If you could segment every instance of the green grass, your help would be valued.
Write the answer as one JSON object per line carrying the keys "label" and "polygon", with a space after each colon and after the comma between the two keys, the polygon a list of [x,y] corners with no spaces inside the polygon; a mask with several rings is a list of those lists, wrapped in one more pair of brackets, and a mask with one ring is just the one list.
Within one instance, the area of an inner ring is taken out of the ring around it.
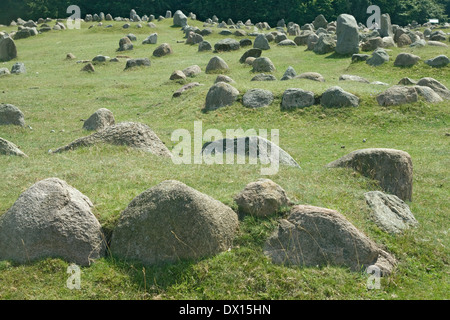
{"label": "green grass", "polygon": [[[386,87],[338,81],[340,74],[353,74],[394,85],[403,77],[418,79],[427,76],[435,78],[450,88],[450,68],[432,69],[422,62],[440,54],[449,55],[449,49],[430,47],[415,50],[392,48],[390,62],[376,69],[363,63],[351,64],[351,58],[337,58],[332,55],[319,56],[300,47],[295,48],[275,47],[262,53],[272,60],[278,70],[273,73],[279,80],[289,65],[299,73],[313,71],[321,73],[326,79],[325,84],[304,80],[253,82],[251,68],[238,62],[245,49],[220,55],[230,66],[229,76],[236,81],[235,87],[243,94],[251,88],[269,89],[274,93],[275,101],[271,106],[258,110],[245,109],[240,103],[208,113],[202,112],[207,91],[217,76],[203,73],[192,79],[203,84],[187,92],[180,98],[172,98],[172,94],[182,85],[168,80],[171,72],[196,64],[204,70],[214,52],[198,53],[197,47],[176,42],[184,37],[179,29],[170,27],[171,21],[162,21],[153,29],[145,28],[123,30],[119,22],[109,29],[83,25],[81,30],[56,31],[17,41],[19,57],[0,66],[10,68],[15,61],[25,62],[28,74],[0,78],[0,102],[14,104],[24,112],[26,123],[33,129],[10,126],[0,126],[0,136],[19,146],[30,158],[0,157],[0,214],[6,213],[21,193],[37,181],[51,177],[63,179],[89,197],[95,205],[94,213],[107,231],[112,231],[121,213],[132,199],[145,190],[167,179],[176,179],[237,209],[233,197],[249,183],[261,177],[259,165],[174,165],[171,161],[124,147],[100,145],[60,154],[48,155],[48,150],[58,148],[86,134],[79,119],[86,119],[99,108],[108,108],[115,114],[116,122],[131,121],[146,123],[172,150],[171,132],[182,127],[193,133],[194,121],[203,121],[203,131],[213,128],[225,133],[227,129],[280,129],[280,145],[300,164],[301,169],[282,167],[271,179],[281,185],[295,203],[319,206],[338,210],[358,228],[396,257],[400,262],[394,274],[382,280],[382,290],[367,290],[367,275],[331,266],[320,268],[299,268],[274,265],[263,255],[262,246],[277,224],[278,216],[262,219],[243,217],[232,250],[200,261],[182,261],[171,265],[149,266],[116,260],[109,256],[82,270],[81,290],[66,289],[68,262],[52,259],[20,265],[5,261],[0,262],[0,299],[449,299],[449,293],[449,136],[450,109],[448,101],[437,104],[417,103],[387,108],[378,106],[374,96]],[[326,164],[354,150],[371,147],[393,148],[407,151],[413,159],[414,171],[413,200],[409,205],[419,224],[417,228],[396,236],[385,234],[372,223],[363,196],[366,191],[379,189],[375,182],[344,169],[325,169]],[[318,106],[287,112],[280,110],[281,95],[288,88],[296,87],[313,91],[317,96],[334,84],[362,98],[358,108],[327,109]],[[70,51],[80,60],[90,60],[98,54],[116,57],[119,39],[130,31],[138,37],[134,51],[119,53],[137,58],[148,57],[153,65],[149,68],[124,71],[125,61],[97,65],[94,74],[80,72],[82,65],[64,59]],[[169,42],[174,51],[173,55],[161,58],[151,57],[156,45],[141,45],[142,39],[157,31],[159,43]],[[392,65],[395,57],[400,51],[412,51],[423,59],[413,68],[397,68]],[[205,38],[213,44],[224,37],[216,33]]]}

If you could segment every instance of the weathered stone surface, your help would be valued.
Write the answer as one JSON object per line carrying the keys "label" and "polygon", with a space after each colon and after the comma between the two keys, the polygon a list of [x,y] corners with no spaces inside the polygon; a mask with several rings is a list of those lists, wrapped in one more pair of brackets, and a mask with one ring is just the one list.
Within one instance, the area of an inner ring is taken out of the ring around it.
{"label": "weathered stone surface", "polygon": [[299,88],[289,88],[283,93],[281,106],[281,110],[289,110],[299,108],[303,108],[308,107],[313,105],[315,101],[314,94],[313,92],[304,90]]}
{"label": "weathered stone surface", "polygon": [[171,75],[169,79],[172,80],[185,80],[186,78],[186,76],[183,71],[179,70],[175,70]]}
{"label": "weathered stone surface", "polygon": [[385,49],[379,48],[372,53],[372,54],[370,58],[366,60],[366,63],[369,65],[374,66],[378,66],[383,64],[384,63],[389,61],[389,56]]}
{"label": "weathered stone surface", "polygon": [[318,40],[313,49],[314,53],[319,54],[325,54],[329,53],[334,52],[336,48],[336,44],[335,41],[331,35],[323,34],[321,34]]}
{"label": "weathered stone surface", "polygon": [[394,35],[392,28],[392,26],[390,16],[389,14],[382,14],[380,20],[381,24],[379,32],[381,37],[393,37]]}
{"label": "weathered stone surface", "polygon": [[352,63],[366,61],[370,58],[370,55],[364,54],[353,54],[352,57]]}
{"label": "weathered stone surface", "polygon": [[343,89],[337,86],[333,86],[325,91],[322,95],[321,100],[321,105],[325,107],[357,107],[359,104],[359,98],[356,96],[343,90]]}
{"label": "weathered stone surface", "polygon": [[105,108],[100,108],[85,121],[83,125],[83,129],[91,131],[96,131],[101,130],[107,127],[107,126],[114,125],[115,123],[115,119],[113,113],[109,110]]}
{"label": "weathered stone surface", "polygon": [[123,122],[121,123],[109,126],[102,130],[85,137],[80,138],[67,145],[57,149],[52,153],[59,153],[76,149],[82,147],[86,147],[101,143],[106,143],[114,145],[122,145],[154,154],[159,156],[172,157],[171,153],[155,133],[145,124],[129,122]]}
{"label": "weathered stone surface", "polygon": [[289,66],[286,70],[283,76],[280,80],[282,81],[289,80],[295,78],[296,75],[297,77],[297,74],[295,70],[292,66]]}
{"label": "weathered stone surface", "polygon": [[419,224],[411,212],[409,206],[403,201],[395,195],[391,195],[378,191],[372,191],[364,194],[365,199],[371,213],[372,220],[383,230],[389,233],[396,234],[401,233],[406,229],[410,227],[414,227]]}
{"label": "weathered stone surface", "polygon": [[220,52],[224,52],[235,51],[240,49],[240,45],[238,41],[235,40],[230,38],[226,38],[226,39],[221,40],[214,45],[214,47],[215,51]]}
{"label": "weathered stone surface", "polygon": [[186,91],[187,91],[195,87],[200,86],[200,83],[196,82],[192,82],[192,83],[187,84],[183,86],[175,92],[174,92],[173,96],[174,98],[179,97]]}
{"label": "weathered stone surface", "polygon": [[153,51],[153,56],[157,57],[161,57],[172,54],[173,52],[172,48],[171,48],[170,44],[166,43],[164,43],[159,46]]}
{"label": "weathered stone surface", "polygon": [[205,40],[201,42],[198,45],[198,50],[199,52],[208,51],[212,51],[212,45],[207,41]]}
{"label": "weathered stone surface", "polygon": [[342,75],[339,77],[339,81],[353,81],[363,83],[371,83],[368,80],[359,76],[353,75]]}
{"label": "weathered stone surface", "polygon": [[231,247],[238,225],[238,217],[232,209],[218,201],[178,181],[171,180],[162,182],[156,186],[145,191],[135,198],[121,214],[118,224],[113,233],[111,243],[111,251],[113,255],[121,259],[138,261],[146,265],[175,262],[180,260],[201,258],[214,255],[227,250]]}
{"label": "weathered stone surface", "polygon": [[[275,264],[294,265],[306,267],[327,266],[337,266],[346,267],[356,272],[364,272],[365,268],[374,265],[380,268],[383,275],[389,274],[395,266],[395,259],[387,253],[349,222],[343,215],[336,211],[324,208],[304,205],[297,205],[292,208],[289,216],[285,219],[280,220],[278,228],[267,241],[264,247],[264,252]],[[391,263],[379,264],[380,257],[384,262],[388,261]]]}
{"label": "weathered stone surface", "polygon": [[252,64],[253,68],[252,72],[272,72],[276,70],[275,66],[274,65],[271,60],[267,57],[259,57],[254,60]]}
{"label": "weathered stone surface", "polygon": [[256,75],[250,80],[253,81],[276,81],[277,79],[274,75],[270,74],[261,73]]}
{"label": "weathered stone surface", "polygon": [[450,59],[445,55],[439,55],[439,56],[429,59],[425,61],[426,64],[432,67],[443,67],[447,66],[450,62]]}
{"label": "weathered stone surface", "polygon": [[253,45],[254,48],[257,48],[263,50],[269,50],[270,48],[269,42],[264,34],[258,34],[258,35],[255,39]]}
{"label": "weathered stone surface", "polygon": [[303,73],[294,77],[294,79],[304,79],[321,82],[325,82],[325,81],[324,77],[320,74],[315,72],[306,72],[304,73]]}
{"label": "weathered stone surface", "polygon": [[410,67],[414,65],[419,61],[422,59],[418,56],[413,54],[407,53],[400,53],[396,58],[396,59],[394,62],[394,66],[405,67]]}
{"label": "weathered stone surface", "polygon": [[450,90],[445,86],[441,83],[435,79],[430,77],[426,77],[421,79],[417,82],[417,85],[422,86],[430,87],[432,89],[445,100],[450,100]]}
{"label": "weathered stone surface", "polygon": [[188,19],[181,10],[178,10],[174,13],[173,18],[173,25],[175,26],[182,27],[186,27],[188,24]]}
{"label": "weathered stone surface", "polygon": [[224,82],[218,82],[213,85],[209,90],[206,97],[205,107],[205,111],[215,110],[219,108],[232,105],[237,99],[239,94],[238,90],[229,84]]}
{"label": "weathered stone surface", "polygon": [[262,52],[262,50],[257,48],[253,48],[248,50],[241,56],[241,57],[239,61],[241,63],[245,63],[247,58],[250,57],[258,58],[261,56]]}
{"label": "weathered stone surface", "polygon": [[47,258],[61,258],[82,266],[87,266],[94,260],[100,258],[104,255],[106,245],[104,239],[101,226],[91,211],[93,205],[89,198],[70,186],[66,182],[56,178],[50,178],[38,182],[22,193],[14,204],[5,214],[0,217],[0,260],[10,260],[20,263],[25,263]]}
{"label": "weathered stone surface", "polygon": [[200,67],[201,66],[196,65],[192,65],[182,70],[182,71],[186,76],[187,77],[194,77],[201,73],[202,71]]}
{"label": "weathered stone surface", "polygon": [[234,200],[238,206],[239,211],[245,214],[260,217],[264,217],[278,213],[283,209],[287,207],[291,204],[286,192],[283,188],[271,180],[269,179],[261,179],[250,183],[238,194],[234,198]]}
{"label": "weathered stone surface", "polygon": [[28,157],[25,153],[20,150],[16,145],[11,142],[4,139],[0,137],[0,155],[7,155],[24,157]]}
{"label": "weathered stone surface", "polygon": [[336,49],[336,53],[343,55],[347,55],[356,54],[359,52],[359,34],[357,22],[353,16],[346,14],[342,14],[338,16],[337,21],[336,33],[337,37]]}
{"label": "weathered stone surface", "polygon": [[230,77],[225,75],[223,75],[219,74],[216,78],[215,83],[222,82],[229,83],[231,84],[236,82]]}
{"label": "weathered stone surface", "polygon": [[6,36],[0,36],[0,62],[9,61],[13,59],[17,58],[17,49],[14,40],[8,36],[4,35]]}
{"label": "weathered stone surface", "polygon": [[95,72],[95,68],[93,64],[90,62],[86,64],[81,70],[82,72],[86,72],[90,73]]}
{"label": "weathered stone surface", "polygon": [[259,108],[268,106],[272,103],[274,98],[272,92],[267,90],[261,89],[251,89],[245,93],[243,97],[243,104],[245,107],[252,108]]}
{"label": "weathered stone surface", "polygon": [[136,67],[147,67],[151,66],[151,61],[147,58],[137,58],[135,59],[129,59],[127,60],[125,70]]}
{"label": "weathered stone surface", "polygon": [[26,68],[24,63],[18,62],[12,66],[10,74],[23,74],[27,73]]}
{"label": "weathered stone surface", "polygon": [[24,116],[24,115],[20,109],[13,105],[9,104],[0,104],[0,125],[14,125],[23,126],[25,125]]}
{"label": "weathered stone surface", "polygon": [[156,33],[154,33],[150,35],[141,43],[144,44],[156,44],[158,39],[158,34]]}
{"label": "weathered stone surface", "polygon": [[377,96],[376,98],[379,105],[382,106],[387,106],[398,105],[407,103],[418,102],[418,95],[414,87],[400,86],[393,86]]}
{"label": "weathered stone surface", "polygon": [[206,70],[205,68],[205,73],[212,73],[221,72],[225,71],[229,69],[228,65],[222,58],[218,56],[215,56],[211,58],[207,65]]}
{"label": "weathered stone surface", "polygon": [[438,93],[435,92],[432,88],[424,86],[419,86],[415,85],[414,88],[419,96],[423,97],[425,100],[426,101],[430,103],[436,103],[444,101],[442,97],[440,97]]}
{"label": "weathered stone surface", "polygon": [[124,37],[120,39],[119,44],[119,49],[118,47],[117,51],[124,51],[133,50],[133,45],[131,41],[128,37]]}
{"label": "weathered stone surface", "polygon": [[351,168],[356,171],[369,178],[378,181],[381,187],[384,191],[397,196],[404,201],[412,201],[413,173],[413,167],[411,157],[407,152],[393,149],[375,148],[371,148],[354,151],[343,157],[328,164],[327,167],[331,168],[344,167]]}
{"label": "weathered stone surface", "polygon": [[285,151],[270,141],[262,137],[256,136],[247,136],[231,139],[232,138],[216,140],[212,142],[208,142],[203,145],[202,151],[202,155],[209,156],[212,154],[235,154],[241,156],[247,156],[254,161],[259,161],[263,164],[273,164],[273,163],[295,167],[300,167],[298,163]]}

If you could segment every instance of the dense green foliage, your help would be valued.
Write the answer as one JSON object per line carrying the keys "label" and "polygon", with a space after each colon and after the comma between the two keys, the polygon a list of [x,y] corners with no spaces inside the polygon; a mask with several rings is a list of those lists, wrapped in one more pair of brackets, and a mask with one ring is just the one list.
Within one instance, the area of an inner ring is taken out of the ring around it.
{"label": "dense green foliage", "polygon": [[378,5],[383,13],[389,13],[394,23],[405,25],[414,20],[420,23],[424,23],[431,18],[437,18],[443,21],[447,21],[450,14],[450,2],[446,0],[341,0],[251,0],[246,1],[234,0],[140,0],[111,1],[107,2],[100,0],[2,0],[0,4],[0,23],[8,24],[14,19],[20,17],[26,20],[31,19],[36,20],[41,17],[62,18],[68,17],[66,10],[69,5],[78,5],[81,9],[82,16],[89,13],[110,13],[114,16],[120,16],[127,17],[132,7],[141,15],[147,14],[164,15],[167,9],[174,11],[179,9],[185,12],[194,12],[200,20],[204,20],[215,15],[222,20],[230,18],[234,21],[250,19],[255,22],[265,21],[272,25],[283,18],[287,21],[293,21],[299,24],[310,23],[318,14],[322,14],[329,20],[334,20],[340,13],[348,13],[354,15],[358,21],[365,23],[369,16],[366,11],[370,5]]}

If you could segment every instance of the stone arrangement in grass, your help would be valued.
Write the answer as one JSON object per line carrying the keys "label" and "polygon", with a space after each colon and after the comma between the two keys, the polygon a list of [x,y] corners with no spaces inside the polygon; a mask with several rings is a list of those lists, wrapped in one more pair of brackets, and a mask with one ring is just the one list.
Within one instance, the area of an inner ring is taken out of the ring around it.
{"label": "stone arrangement in grass", "polygon": [[[267,55],[272,43],[290,50],[303,46],[319,55],[331,53],[347,56],[355,63],[364,62],[375,68],[389,62],[388,47],[446,46],[447,35],[428,29],[423,33],[391,24],[389,15],[383,15],[380,30],[369,30],[358,24],[352,16],[343,14],[330,23],[321,15],[305,26],[279,21],[275,32],[267,23],[219,22],[216,16],[206,21],[203,30],[189,26],[188,19],[196,20],[195,14],[184,15],[180,10],[156,19],[154,15],[140,17],[133,9],[129,18],[113,17],[108,14],[85,15],[85,22],[124,21],[123,29],[131,28],[130,22],[148,22],[148,27],[153,28],[155,20],[173,19],[173,25],[182,29],[186,45],[197,45],[199,52],[215,50],[216,54],[254,46],[245,51],[239,61],[244,66],[252,66],[252,81],[278,81],[272,74],[277,68]],[[239,223],[237,213],[222,203],[178,181],[170,180],[148,189],[134,199],[123,211],[111,239],[111,253],[123,260],[137,260],[146,264],[173,262],[183,259],[196,259],[217,254],[231,248]],[[249,183],[234,199],[239,213],[264,217],[288,211],[288,215],[279,221],[279,226],[265,244],[264,252],[274,263],[305,266],[341,265],[357,272],[371,265],[377,265],[385,275],[391,273],[396,264],[396,259],[366,236],[337,211],[308,205],[294,205],[281,186],[268,179]],[[48,257],[59,257],[84,266],[106,254],[106,242],[99,223],[91,211],[93,207],[90,199],[60,179],[50,178],[32,185],[0,219],[0,258],[22,263]],[[412,201],[412,160],[407,152],[382,148],[357,150],[327,165],[331,168],[350,168],[378,182],[384,192],[368,192],[365,197],[375,223],[388,233],[398,233],[418,223],[404,201]],[[112,111],[102,108],[84,122],[83,129],[97,131],[51,152],[58,153],[99,143],[128,146],[164,157],[171,157],[171,153],[155,133],[145,124],[130,122],[116,124]],[[319,94],[294,87],[299,78],[326,84],[326,78],[314,71],[299,74],[290,66],[279,81],[286,81],[289,86],[282,94],[280,109],[285,111],[319,104],[325,108],[359,107],[360,97],[333,85]],[[422,98],[430,104],[450,100],[450,90],[434,78],[422,78],[417,82],[407,79],[377,95],[376,100],[381,107],[415,102]],[[262,158],[269,163],[275,160],[284,165],[301,168],[288,153],[261,137],[242,137],[231,140],[218,140],[203,145],[202,154],[241,152],[243,156]],[[223,58],[217,55],[205,62],[205,74],[219,74],[205,97],[204,112],[213,111],[235,104],[241,93],[235,87],[236,81],[224,75],[230,67]],[[64,24],[58,20],[52,29],[47,24],[53,20],[42,20],[37,23],[18,21],[18,32],[0,35],[0,62],[17,58],[17,52],[14,41],[52,30],[65,30]],[[420,57],[407,53],[399,53],[393,66],[407,68],[422,63],[434,68],[445,68],[450,63],[447,56],[441,55],[423,62]],[[269,90],[254,88],[242,94],[242,105],[248,108],[264,108],[273,104],[274,96]],[[23,113],[12,105],[0,105],[0,125],[24,125]],[[203,72],[201,66],[193,65],[181,70],[174,70],[168,79],[175,81],[185,81]],[[14,143],[0,138],[0,154],[27,157]],[[120,61],[118,57],[99,56],[87,61],[82,71],[95,72],[94,64]],[[137,37],[130,33],[119,40],[118,52],[134,50]],[[125,70],[152,66],[149,57],[126,60]],[[170,43],[162,43],[153,50],[152,58],[162,58],[173,53]],[[386,85],[354,75],[340,75],[339,81],[354,81],[371,85]],[[224,29],[218,32],[226,37],[213,45],[204,39],[214,31],[213,27]],[[172,97],[177,98],[201,84],[196,81],[182,86]],[[151,33],[141,45],[157,45],[158,33]],[[278,150],[276,159],[271,158],[273,149]],[[232,36],[255,38],[234,40]],[[360,54],[361,49],[372,54]],[[290,41],[286,35],[296,37]],[[69,61],[76,58],[68,55]]]}

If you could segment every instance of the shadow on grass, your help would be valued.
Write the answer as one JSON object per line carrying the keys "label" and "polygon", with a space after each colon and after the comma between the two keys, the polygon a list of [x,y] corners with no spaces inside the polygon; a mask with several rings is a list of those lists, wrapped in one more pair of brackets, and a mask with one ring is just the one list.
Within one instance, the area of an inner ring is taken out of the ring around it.
{"label": "shadow on grass", "polygon": [[343,60],[347,59],[352,58],[352,54],[346,55],[342,55],[335,52],[331,53],[333,54],[327,56],[327,57],[324,58],[327,59],[332,59]]}

